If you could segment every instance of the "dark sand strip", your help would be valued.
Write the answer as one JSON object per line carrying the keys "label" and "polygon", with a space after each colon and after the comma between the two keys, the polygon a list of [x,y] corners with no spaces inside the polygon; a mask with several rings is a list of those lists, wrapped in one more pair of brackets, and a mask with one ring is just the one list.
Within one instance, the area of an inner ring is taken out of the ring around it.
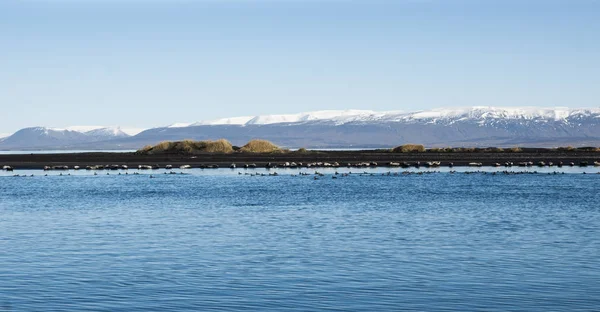
{"label": "dark sand strip", "polygon": [[176,167],[183,165],[189,165],[194,168],[216,165],[222,168],[228,167],[233,163],[239,168],[247,164],[254,164],[258,167],[266,167],[268,163],[279,166],[286,162],[300,164],[326,162],[331,164],[337,162],[341,167],[345,167],[349,164],[370,163],[375,162],[379,167],[388,166],[392,163],[407,163],[413,166],[418,161],[423,167],[428,162],[440,162],[442,166],[448,166],[451,162],[455,166],[467,166],[471,163],[480,163],[484,166],[492,166],[499,162],[503,167],[506,162],[511,162],[516,166],[523,162],[532,162],[534,166],[540,162],[551,163],[558,165],[561,161],[566,167],[572,162],[577,166],[583,163],[593,166],[595,161],[600,161],[600,153],[576,151],[572,152],[561,152],[553,151],[510,153],[489,152],[413,153],[394,153],[379,151],[366,150],[364,151],[324,151],[304,153],[297,153],[293,152],[285,153],[258,154],[252,153],[214,154],[209,153],[190,155],[175,154],[145,155],[134,153],[75,153],[53,154],[12,154],[0,155],[0,166],[10,166],[16,169],[42,169],[46,166],[67,166],[71,168],[77,165],[83,169],[87,166],[104,165],[126,165],[133,169],[140,165],[158,166],[164,168],[167,164]]}

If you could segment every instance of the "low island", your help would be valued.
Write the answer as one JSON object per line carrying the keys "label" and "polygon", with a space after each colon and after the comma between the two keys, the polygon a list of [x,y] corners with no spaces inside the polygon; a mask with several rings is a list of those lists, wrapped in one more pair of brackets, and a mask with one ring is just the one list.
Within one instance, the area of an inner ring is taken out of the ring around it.
{"label": "low island", "polygon": [[266,140],[253,140],[242,146],[235,146],[225,139],[213,141],[195,141],[191,140],[164,142],[151,146],[147,146],[135,152],[99,152],[42,154],[33,152],[29,154],[0,154],[0,164],[1,168],[24,169],[45,169],[49,170],[77,168],[81,169],[138,168],[230,168],[321,167],[396,167],[485,166],[507,167],[514,166],[600,166],[600,148],[592,147],[527,148],[523,147],[501,148],[497,147],[479,148],[426,148],[422,145],[414,144],[405,144],[389,149],[355,150],[310,150],[302,148],[295,150],[284,149]]}

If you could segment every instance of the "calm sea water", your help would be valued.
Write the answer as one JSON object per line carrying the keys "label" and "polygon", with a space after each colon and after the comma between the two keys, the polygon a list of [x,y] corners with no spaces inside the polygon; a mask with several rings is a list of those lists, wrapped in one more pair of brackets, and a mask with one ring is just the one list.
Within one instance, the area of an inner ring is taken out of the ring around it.
{"label": "calm sea water", "polygon": [[[280,176],[248,176],[237,172],[268,172],[264,170],[190,170],[185,174],[164,175],[160,170],[137,175],[100,172],[97,177],[88,172],[57,172],[25,171],[0,174],[0,311],[427,311],[598,311],[600,304],[600,175],[595,168],[574,169],[565,174],[506,175],[447,173],[381,176],[383,169],[332,179],[333,170],[322,170],[326,175],[315,181],[312,176],[289,176],[297,170],[279,171]],[[31,177],[12,177],[11,174],[35,175]]]}

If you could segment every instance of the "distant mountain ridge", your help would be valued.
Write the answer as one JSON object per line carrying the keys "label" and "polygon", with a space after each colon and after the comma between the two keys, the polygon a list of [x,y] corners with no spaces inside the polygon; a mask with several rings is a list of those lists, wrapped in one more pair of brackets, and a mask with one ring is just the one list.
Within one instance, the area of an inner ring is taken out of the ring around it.
{"label": "distant mountain ridge", "polygon": [[17,149],[57,149],[68,148],[73,145],[90,143],[95,142],[99,142],[130,137],[131,136],[124,132],[118,127],[72,127],[64,129],[43,127],[32,127],[22,129],[7,137],[0,140],[0,148]]}
{"label": "distant mountain ridge", "polygon": [[472,120],[487,121],[498,119],[544,120],[548,121],[567,120],[574,117],[584,117],[589,116],[596,117],[600,116],[600,108],[577,109],[561,108],[539,108],[535,107],[503,108],[478,106],[474,107],[435,109],[426,111],[408,112],[395,111],[387,112],[379,112],[368,110],[328,110],[294,114],[251,116],[226,118],[208,121],[201,121],[189,124],[181,123],[172,125],[167,127],[189,127],[207,125],[261,125],[281,123],[297,123],[317,121],[330,121],[338,124],[362,122],[394,122],[427,121],[435,123],[442,122],[452,123],[461,120]]}
{"label": "distant mountain ridge", "polygon": [[282,123],[294,123],[307,122],[321,120],[342,120],[348,118],[378,114],[377,112],[368,110],[325,110],[321,111],[318,111],[294,114],[264,115],[236,117],[205,121],[201,121],[189,124],[180,123],[169,126],[170,127],[185,127],[194,126],[217,125],[260,125]]}
{"label": "distant mountain ridge", "polygon": [[35,128],[22,129],[0,142],[0,149],[136,149],[165,140],[197,139],[195,140],[226,138],[237,146],[255,138],[269,139],[279,145],[294,148],[300,147],[317,148],[389,147],[407,143],[420,143],[429,146],[534,146],[547,147],[571,145],[576,146],[600,146],[600,108],[575,109],[565,108],[539,108],[533,107],[505,108],[479,106],[460,108],[449,108],[412,112],[378,112],[367,110],[330,110],[293,114],[236,117],[190,123],[178,123],[163,127],[148,129],[132,136],[113,128],[95,129],[82,132],[67,129]]}

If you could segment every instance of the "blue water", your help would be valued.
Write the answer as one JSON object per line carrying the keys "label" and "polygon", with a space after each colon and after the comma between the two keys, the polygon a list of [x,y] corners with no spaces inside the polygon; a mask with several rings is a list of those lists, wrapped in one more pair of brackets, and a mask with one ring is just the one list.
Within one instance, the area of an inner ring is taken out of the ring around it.
{"label": "blue water", "polygon": [[[289,176],[298,170],[279,171],[279,176],[238,175],[236,170],[188,170],[186,175],[165,175],[160,171],[149,171],[139,175],[100,172],[97,177],[86,171],[57,172],[25,171],[0,174],[0,311],[597,311],[600,306],[600,177],[595,168],[573,169],[557,174],[506,175],[447,173],[380,176],[384,169],[368,170],[371,174],[331,178],[332,170],[324,170],[325,176],[315,181],[312,176]],[[31,177],[12,177],[11,174],[35,175]]]}

